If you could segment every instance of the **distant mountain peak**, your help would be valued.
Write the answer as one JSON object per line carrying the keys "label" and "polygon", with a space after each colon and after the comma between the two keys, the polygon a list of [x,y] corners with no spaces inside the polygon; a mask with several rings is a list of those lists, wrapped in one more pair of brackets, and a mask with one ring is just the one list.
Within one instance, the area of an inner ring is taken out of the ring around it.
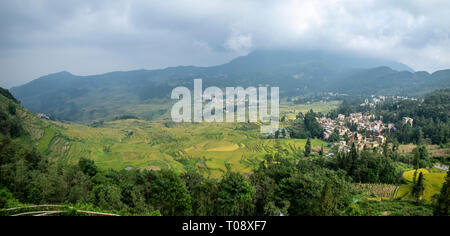
{"label": "distant mountain peak", "polygon": [[46,75],[49,76],[74,76],[73,74],[67,71],[60,71],[62,72],[53,73]]}
{"label": "distant mountain peak", "polygon": [[359,69],[366,69],[385,66],[397,71],[405,71],[414,72],[414,70],[408,66],[399,62],[366,56],[364,56],[348,53],[341,53],[318,50],[255,50],[247,55],[236,58],[229,63],[230,64],[235,66],[241,64],[247,66],[259,64],[270,66],[276,66],[288,64],[303,63],[310,63],[314,64],[321,63],[325,63],[338,66]]}
{"label": "distant mountain peak", "polygon": [[67,71],[60,71],[62,72],[53,73],[43,76],[37,79],[37,80],[46,79],[52,79],[56,78],[59,79],[63,79],[71,77],[75,77],[76,76]]}

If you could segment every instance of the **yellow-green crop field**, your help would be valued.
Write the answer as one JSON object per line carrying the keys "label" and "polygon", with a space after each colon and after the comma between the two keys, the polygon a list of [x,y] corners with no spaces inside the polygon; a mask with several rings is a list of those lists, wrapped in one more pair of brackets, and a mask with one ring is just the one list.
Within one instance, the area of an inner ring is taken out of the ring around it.
{"label": "yellow-green crop field", "polygon": [[[439,173],[434,173],[430,172],[426,169],[419,169],[417,173],[416,180],[418,177],[421,171],[424,177],[424,184],[425,188],[423,196],[423,200],[428,203],[432,203],[434,194],[439,194],[443,184],[445,181],[446,173],[441,172]],[[403,173],[403,179],[408,183],[399,187],[396,197],[405,200],[409,200],[407,199],[413,200],[413,197],[411,195],[411,190],[413,186],[413,182],[414,174],[415,170],[411,170]]]}

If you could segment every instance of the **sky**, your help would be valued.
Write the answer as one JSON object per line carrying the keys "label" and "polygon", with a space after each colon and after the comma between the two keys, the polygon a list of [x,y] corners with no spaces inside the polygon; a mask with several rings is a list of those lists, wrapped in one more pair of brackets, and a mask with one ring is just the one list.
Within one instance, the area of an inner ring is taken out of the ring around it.
{"label": "sky", "polygon": [[0,5],[0,86],[8,88],[20,85],[47,74],[63,71],[68,71],[78,76],[139,69],[155,69],[183,65],[208,66],[222,64],[255,50],[297,50],[308,49],[329,50],[393,60],[404,63],[417,71],[424,70],[430,72],[450,68],[450,1],[446,0],[314,0],[310,1],[288,0],[149,0],[1,0]]}

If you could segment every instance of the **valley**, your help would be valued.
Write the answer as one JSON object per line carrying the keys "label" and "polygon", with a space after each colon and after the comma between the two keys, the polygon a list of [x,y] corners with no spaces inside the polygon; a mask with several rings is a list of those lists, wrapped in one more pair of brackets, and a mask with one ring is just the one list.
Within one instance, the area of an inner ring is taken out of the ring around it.
{"label": "valley", "polygon": [[[350,231],[334,218],[307,218],[329,227],[318,227],[294,216],[450,216],[450,14],[450,2],[445,0],[379,1],[318,1],[314,0],[258,1],[195,0],[151,1],[98,1],[2,0],[0,8],[0,216],[153,216],[143,224],[152,232],[179,235],[186,233],[256,233],[275,234],[305,232],[305,227],[319,233],[326,229]],[[388,219],[377,228],[369,218],[366,228],[413,230],[429,228],[425,223],[403,228],[397,221]],[[103,226],[89,219],[101,231],[126,227],[127,232],[135,228],[127,224]],[[38,227],[25,227],[34,233],[50,230],[40,222]],[[71,227],[76,230],[86,231],[86,227]],[[5,217],[22,222],[19,217]]]}
{"label": "valley", "polygon": [[[316,62],[301,64],[286,62],[265,69],[263,74],[256,70],[268,61],[255,60],[255,55],[248,55],[221,66],[208,68],[182,67],[151,71],[113,72],[102,75],[81,77],[65,72],[45,76],[12,90],[13,94],[4,89],[0,89],[0,126],[1,182],[0,195],[5,196],[2,205],[8,210],[0,210],[0,215],[27,214],[27,209],[42,208],[63,214],[88,215],[93,214],[132,215],[306,215],[433,215],[446,197],[444,190],[449,177],[444,169],[449,165],[449,139],[448,114],[450,101],[448,89],[433,90],[440,86],[447,87],[449,81],[445,71],[426,75],[383,68],[354,70],[342,65],[338,66],[343,74],[332,72],[334,78],[305,69]],[[172,122],[170,110],[175,101],[167,97],[174,86],[192,86],[191,81],[198,75],[204,76],[204,85],[231,86],[240,81],[242,86],[251,85],[280,86],[280,127],[272,134],[262,134],[259,122],[216,123]],[[397,78],[394,91],[387,82],[392,76]],[[248,75],[251,79],[239,81],[242,75]],[[294,54],[294,62],[305,58]],[[373,85],[373,89],[365,90],[358,87],[369,87]],[[339,84],[348,84],[344,89]]]}
{"label": "valley", "polygon": [[[208,177],[220,178],[226,169],[224,164],[230,164],[233,169],[241,173],[249,175],[266,154],[271,154],[277,144],[286,149],[293,149],[303,150],[307,139],[282,139],[278,140],[268,139],[261,134],[259,125],[243,123],[175,123],[171,121],[148,121],[133,119],[129,119],[104,122],[93,127],[72,123],[64,123],[38,118],[23,108],[20,112],[26,128],[39,151],[50,156],[55,161],[76,164],[81,157],[93,160],[102,169],[128,170],[135,169],[157,170],[166,169],[171,169],[181,173],[188,168],[193,168]],[[317,109],[326,113],[340,104],[336,102],[325,103],[319,102],[308,105],[298,105],[294,107],[296,112],[307,111],[311,109]],[[329,146],[326,142],[319,140],[313,140],[312,145],[317,150],[322,146]],[[287,106],[282,106],[280,114],[292,117],[293,111],[286,110]]]}

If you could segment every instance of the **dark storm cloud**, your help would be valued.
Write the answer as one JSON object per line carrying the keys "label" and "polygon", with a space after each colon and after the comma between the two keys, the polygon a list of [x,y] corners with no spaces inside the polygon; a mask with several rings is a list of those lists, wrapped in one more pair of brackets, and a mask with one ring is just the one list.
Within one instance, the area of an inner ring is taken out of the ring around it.
{"label": "dark storm cloud", "polygon": [[18,85],[42,75],[64,70],[83,75],[119,70],[146,69],[180,65],[199,65],[204,66],[224,63],[236,56],[243,55],[255,49],[306,48],[331,49],[392,59],[408,64],[415,69],[432,71],[450,67],[450,28],[449,3],[445,0],[362,1],[358,0],[300,1],[236,0],[132,1],[50,0],[2,0],[0,4],[0,67],[1,73],[0,86]]}

